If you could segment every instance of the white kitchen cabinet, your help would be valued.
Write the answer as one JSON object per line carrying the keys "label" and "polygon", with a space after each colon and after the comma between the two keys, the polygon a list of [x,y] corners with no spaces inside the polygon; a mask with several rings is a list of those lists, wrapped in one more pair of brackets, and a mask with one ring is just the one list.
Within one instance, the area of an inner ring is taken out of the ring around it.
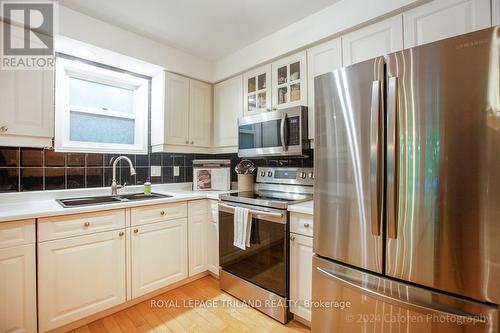
{"label": "white kitchen cabinet", "polygon": [[182,280],[188,276],[187,241],[187,220],[183,218],[133,227],[131,229],[131,263],[132,299]]}
{"label": "white kitchen cabinet", "polygon": [[315,96],[315,77],[327,73],[336,69],[342,67],[342,43],[340,38],[337,38],[307,49],[307,56],[308,90],[307,88],[308,96],[308,133],[309,139],[314,140],[315,126],[315,120],[314,116],[315,112],[314,104]]}
{"label": "white kitchen cabinet", "polygon": [[126,301],[126,277],[125,234],[124,229],[103,232],[82,236],[38,243],[38,274],[39,330],[44,332],[69,323],[119,304]]}
{"label": "white kitchen cabinet", "polygon": [[219,83],[214,86],[214,137],[213,146],[221,151],[230,152],[236,152],[238,147],[238,125],[237,127],[238,118],[243,115],[243,87],[242,76],[240,75]]}
{"label": "white kitchen cabinet", "polygon": [[190,79],[189,82],[189,92],[190,96],[189,105],[189,144],[199,147],[205,147],[210,148],[212,144],[212,86],[206,83]]}
{"label": "white kitchen cabinet", "polygon": [[219,245],[218,222],[218,201],[212,200],[210,203],[210,216],[208,226],[207,236],[208,270],[213,274],[219,276]]}
{"label": "white kitchen cabinet", "polygon": [[311,300],[312,296],[311,292],[312,286],[312,272],[313,238],[297,234],[291,233],[290,236],[290,298],[291,302],[290,311],[296,315],[311,322],[311,309],[306,302]]}
{"label": "white kitchen cabinet", "polygon": [[491,26],[491,15],[490,0],[441,0],[439,1],[432,1],[412,9],[403,14],[404,28],[404,44],[406,48],[424,44],[466,33],[487,28]]}
{"label": "white kitchen cabinet", "polygon": [[[54,70],[0,70],[0,100],[2,104],[2,112],[0,112],[0,146],[52,147],[52,141],[54,129]],[[24,44],[24,30],[17,27],[12,27],[12,38],[21,40]]]}
{"label": "white kitchen cabinet", "polygon": [[346,66],[390,53],[398,51],[403,49],[403,38],[402,15],[395,16],[362,28],[342,36],[343,62],[343,66]]}
{"label": "white kitchen cabinet", "polygon": [[191,276],[207,271],[207,239],[208,217],[207,213],[202,215],[190,216],[188,218],[188,223],[189,265],[189,276]]}
{"label": "white kitchen cabinet", "polygon": [[271,110],[271,64],[268,64],[247,72],[243,76],[243,87],[244,91],[243,95],[244,115],[251,115],[269,111]]}
{"label": "white kitchen cabinet", "polygon": [[24,332],[29,333],[37,331],[36,283],[36,272],[35,243],[19,246],[0,249],[0,332]]}
{"label": "white kitchen cabinet", "polygon": [[278,109],[302,105],[307,105],[307,82],[306,51],[302,51],[297,53],[280,59],[272,63],[272,75],[271,79],[272,85],[272,109]]}

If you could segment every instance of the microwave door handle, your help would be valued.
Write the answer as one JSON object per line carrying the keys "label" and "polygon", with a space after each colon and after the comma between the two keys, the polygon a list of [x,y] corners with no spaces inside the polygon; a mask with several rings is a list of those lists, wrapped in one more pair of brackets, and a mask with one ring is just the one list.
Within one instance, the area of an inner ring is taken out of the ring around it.
{"label": "microwave door handle", "polygon": [[280,134],[282,146],[283,151],[285,152],[289,149],[288,148],[285,135],[285,130],[287,114],[285,113],[284,113],[281,119],[280,128]]}

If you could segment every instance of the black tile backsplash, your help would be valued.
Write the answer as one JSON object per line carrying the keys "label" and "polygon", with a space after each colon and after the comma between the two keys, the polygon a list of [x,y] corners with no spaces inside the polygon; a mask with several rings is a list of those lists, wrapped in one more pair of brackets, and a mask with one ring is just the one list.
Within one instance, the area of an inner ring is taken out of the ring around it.
{"label": "black tile backsplash", "polygon": [[[0,147],[0,192],[9,192],[62,189],[90,188],[110,186],[112,181],[112,160],[120,155],[110,154],[60,153],[45,149]],[[126,161],[119,162],[117,172],[117,180],[121,185],[125,182],[129,185],[140,185],[148,180],[155,184],[162,183],[173,183],[192,182],[193,176],[192,163],[194,159],[231,159],[231,181],[237,181],[237,176],[234,171],[234,167],[240,160],[235,153],[229,154],[188,154],[166,153],[151,153],[147,155],[127,155],[133,163],[136,170],[136,175],[130,176],[130,167]],[[313,157],[311,152],[310,157],[294,159],[252,159],[257,166],[313,167]],[[151,177],[151,166],[161,166],[162,172],[161,177]],[[179,176],[173,176],[174,165],[179,167]]]}

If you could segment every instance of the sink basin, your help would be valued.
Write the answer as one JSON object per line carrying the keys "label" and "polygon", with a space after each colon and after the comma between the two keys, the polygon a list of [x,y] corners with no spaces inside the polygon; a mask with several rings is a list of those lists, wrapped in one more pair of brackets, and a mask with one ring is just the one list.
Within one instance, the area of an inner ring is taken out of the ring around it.
{"label": "sink basin", "polygon": [[62,207],[67,208],[85,206],[90,206],[95,205],[116,203],[125,202],[135,201],[156,199],[161,198],[166,198],[173,197],[170,195],[165,195],[154,193],[150,195],[146,195],[142,193],[137,193],[133,194],[129,194],[114,196],[104,196],[88,197],[78,198],[56,199],[56,200]]}

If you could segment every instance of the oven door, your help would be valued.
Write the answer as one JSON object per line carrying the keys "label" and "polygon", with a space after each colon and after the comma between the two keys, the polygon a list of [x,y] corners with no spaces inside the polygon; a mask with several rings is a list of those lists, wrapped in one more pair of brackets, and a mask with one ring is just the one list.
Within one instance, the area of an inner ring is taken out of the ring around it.
{"label": "oven door", "polygon": [[302,155],[304,149],[307,149],[307,109],[304,107],[295,107],[266,113],[240,118],[238,124],[239,149],[238,154],[239,157],[280,156],[287,156]]}
{"label": "oven door", "polygon": [[[219,203],[219,264],[223,270],[280,296],[288,298],[288,272],[289,252],[287,213],[286,211],[233,203]],[[234,206],[250,208],[252,216],[252,226],[250,246],[245,251],[233,246],[234,236]]]}

